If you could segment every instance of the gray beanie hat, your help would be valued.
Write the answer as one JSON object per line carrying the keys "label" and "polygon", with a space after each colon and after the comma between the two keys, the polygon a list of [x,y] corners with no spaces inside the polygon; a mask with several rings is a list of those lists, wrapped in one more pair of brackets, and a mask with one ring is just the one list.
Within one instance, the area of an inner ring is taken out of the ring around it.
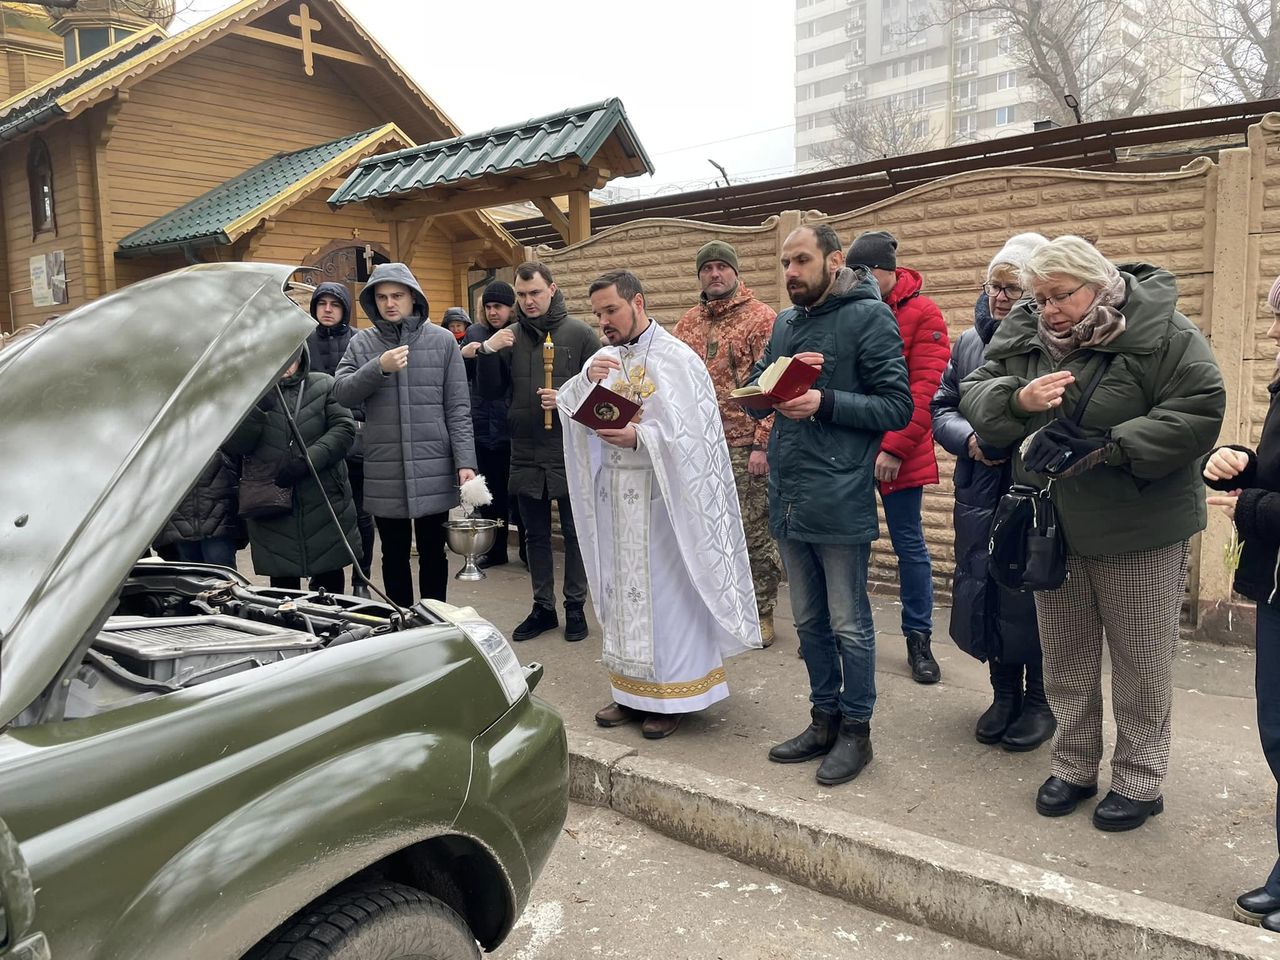
{"label": "gray beanie hat", "polygon": [[737,273],[739,272],[739,264],[737,252],[731,244],[720,240],[712,240],[702,246],[699,250],[696,257],[696,272],[700,272],[706,263],[712,261],[718,261],[726,263]]}
{"label": "gray beanie hat", "polygon": [[867,231],[857,236],[850,247],[846,259],[850,263],[864,266],[874,269],[895,270],[897,241],[893,234],[883,231]]}

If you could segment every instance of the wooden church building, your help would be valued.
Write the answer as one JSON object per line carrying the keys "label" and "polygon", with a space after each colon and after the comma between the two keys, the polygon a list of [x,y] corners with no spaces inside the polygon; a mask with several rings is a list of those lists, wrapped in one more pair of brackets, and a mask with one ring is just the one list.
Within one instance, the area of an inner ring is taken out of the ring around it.
{"label": "wooden church building", "polygon": [[140,279],[196,262],[252,260],[299,264],[305,281],[337,280],[358,291],[373,265],[393,259],[408,262],[426,290],[436,321],[448,305],[470,305],[473,273],[513,266],[526,252],[484,208],[518,200],[533,200],[570,239],[589,233],[588,192],[614,177],[653,171],[617,100],[466,136],[337,0],[245,0],[172,37],[173,0],[82,0],[73,8],[32,15],[30,5],[0,4],[0,113],[0,289],[0,333],[38,322]]}

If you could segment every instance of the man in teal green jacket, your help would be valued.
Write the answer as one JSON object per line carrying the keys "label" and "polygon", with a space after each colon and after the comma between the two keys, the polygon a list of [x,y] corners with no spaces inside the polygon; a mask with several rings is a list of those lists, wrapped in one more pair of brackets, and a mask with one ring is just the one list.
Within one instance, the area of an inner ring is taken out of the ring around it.
{"label": "man in teal green jacket", "polygon": [[777,412],[768,447],[771,532],[779,541],[787,572],[795,622],[810,679],[812,724],[799,735],[769,750],[774,762],[793,763],[824,756],[815,779],[826,786],[854,779],[872,756],[869,725],[875,701],[874,628],[867,586],[870,545],[879,535],[873,466],[884,432],[904,428],[914,411],[901,339],[893,314],[880,298],[878,285],[864,270],[845,267],[840,238],[829,225],[799,227],[785,239],[781,260],[793,308],[778,316],[766,352],[753,370],[752,383],[777,357],[789,357],[821,367],[813,389],[772,409]]}

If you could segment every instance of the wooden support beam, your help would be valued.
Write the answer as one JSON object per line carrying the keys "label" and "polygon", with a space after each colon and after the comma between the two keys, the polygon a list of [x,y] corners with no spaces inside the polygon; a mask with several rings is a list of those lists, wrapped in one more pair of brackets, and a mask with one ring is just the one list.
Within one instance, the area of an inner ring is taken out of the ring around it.
{"label": "wooden support beam", "polygon": [[115,248],[116,242],[111,206],[111,195],[106,152],[120,112],[129,100],[129,90],[121,89],[115,95],[102,117],[101,123],[92,142],[91,154],[96,196],[98,237],[101,277],[101,295],[116,290]]}
{"label": "wooden support beam", "polygon": [[[237,26],[230,32],[251,39],[299,51],[304,51],[304,44],[301,38],[282,35],[271,31],[249,26]],[[311,41],[309,45],[310,51],[316,55],[372,68],[376,66],[369,58],[361,54]]]}
{"label": "wooden support beam", "polygon": [[401,221],[390,224],[392,255],[393,260],[404,263],[410,262],[417,242],[432,222],[432,218],[427,217],[414,221]]}
{"label": "wooden support beam", "polygon": [[494,240],[482,238],[453,244],[452,253],[455,264],[463,264],[470,265],[475,262],[480,255],[497,249],[497,245]]}
{"label": "wooden support beam", "polygon": [[568,219],[550,197],[536,198],[531,199],[537,208],[543,215],[551,226],[559,233],[566,243],[570,243],[569,236],[570,232]]}
{"label": "wooden support beam", "polygon": [[499,186],[455,192],[442,200],[427,199],[434,195],[431,189],[415,192],[421,199],[395,201],[391,198],[369,201],[371,210],[376,218],[383,221],[416,219],[425,216],[436,216],[496,206],[517,201],[564,195],[598,188],[609,181],[593,170],[583,175],[571,178],[516,179]]}
{"label": "wooden support beam", "polygon": [[572,244],[588,239],[591,234],[591,225],[589,192],[585,190],[579,190],[569,193],[569,231],[568,242]]}

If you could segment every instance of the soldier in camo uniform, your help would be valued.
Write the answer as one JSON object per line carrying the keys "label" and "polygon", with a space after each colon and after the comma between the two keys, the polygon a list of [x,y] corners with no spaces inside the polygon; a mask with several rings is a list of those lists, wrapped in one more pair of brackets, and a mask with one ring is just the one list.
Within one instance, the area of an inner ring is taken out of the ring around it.
{"label": "soldier in camo uniform", "polygon": [[773,614],[783,571],[778,546],[769,529],[767,444],[774,417],[756,422],[728,397],[731,391],[746,384],[753,367],[769,341],[776,316],[775,310],[757,299],[739,279],[739,260],[733,245],[715,239],[698,250],[696,268],[702,291],[699,305],[689,310],[676,324],[673,334],[695,351],[707,366],[714,382],[739,499],[759,615],[763,643],[767,648],[774,640]]}

